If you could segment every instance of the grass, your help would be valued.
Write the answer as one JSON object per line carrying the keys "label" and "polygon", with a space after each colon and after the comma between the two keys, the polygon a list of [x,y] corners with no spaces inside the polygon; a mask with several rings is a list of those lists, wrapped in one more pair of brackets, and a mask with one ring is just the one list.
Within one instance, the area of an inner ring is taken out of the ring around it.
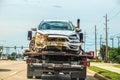
{"label": "grass", "polygon": [[100,68],[93,66],[88,67],[89,69],[94,71],[112,80],[120,80],[120,74],[113,72]]}
{"label": "grass", "polygon": [[120,68],[120,65],[114,65],[114,67]]}

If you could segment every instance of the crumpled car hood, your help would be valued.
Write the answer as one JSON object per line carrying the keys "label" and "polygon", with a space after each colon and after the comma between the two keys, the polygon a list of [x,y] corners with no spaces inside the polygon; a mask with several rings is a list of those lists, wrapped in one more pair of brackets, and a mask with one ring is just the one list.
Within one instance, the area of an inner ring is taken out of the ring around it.
{"label": "crumpled car hood", "polygon": [[62,30],[38,30],[37,32],[42,34],[46,34],[50,35],[48,34],[55,35],[63,35],[68,36],[74,34],[76,34],[75,31]]}

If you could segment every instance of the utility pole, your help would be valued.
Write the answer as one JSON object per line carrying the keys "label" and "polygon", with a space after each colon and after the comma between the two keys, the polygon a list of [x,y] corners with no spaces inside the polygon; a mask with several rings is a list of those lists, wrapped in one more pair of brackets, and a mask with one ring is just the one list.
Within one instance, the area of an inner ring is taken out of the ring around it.
{"label": "utility pole", "polygon": [[86,44],[85,46],[86,42],[86,32],[84,32],[84,49],[86,52],[85,48]]}
{"label": "utility pole", "polygon": [[119,40],[120,36],[117,36],[118,40],[118,48],[119,46],[120,41]]}
{"label": "utility pole", "polygon": [[[0,46],[1,58],[2,59],[4,46],[1,44],[0,45]],[[0,40],[0,42],[3,41],[1,42],[6,42],[6,40]]]}
{"label": "utility pole", "polygon": [[112,48],[114,48],[114,38],[112,37],[109,39],[112,40]]}
{"label": "utility pole", "polygon": [[3,51],[3,46],[0,46],[0,55],[1,55],[0,59],[2,59]]}
{"label": "utility pole", "polygon": [[97,55],[97,36],[96,25],[95,26],[95,58]]}
{"label": "utility pole", "polygon": [[6,57],[8,60],[9,51],[10,53],[10,48],[8,47],[6,47]]}
{"label": "utility pole", "polygon": [[106,61],[104,62],[108,62],[109,57],[108,54],[108,28],[107,24],[108,20],[107,15],[106,13],[105,20],[106,32]]}
{"label": "utility pole", "polygon": [[102,40],[102,35],[100,35],[100,48],[101,50]]}

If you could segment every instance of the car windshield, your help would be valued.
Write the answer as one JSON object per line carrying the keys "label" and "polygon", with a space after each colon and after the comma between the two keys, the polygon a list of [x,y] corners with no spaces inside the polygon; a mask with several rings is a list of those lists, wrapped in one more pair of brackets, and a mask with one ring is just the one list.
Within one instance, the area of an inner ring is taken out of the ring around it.
{"label": "car windshield", "polygon": [[43,23],[39,25],[39,29],[42,30],[73,30],[74,29],[72,25],[70,23],[66,22],[54,21],[50,21],[52,22],[43,22]]}

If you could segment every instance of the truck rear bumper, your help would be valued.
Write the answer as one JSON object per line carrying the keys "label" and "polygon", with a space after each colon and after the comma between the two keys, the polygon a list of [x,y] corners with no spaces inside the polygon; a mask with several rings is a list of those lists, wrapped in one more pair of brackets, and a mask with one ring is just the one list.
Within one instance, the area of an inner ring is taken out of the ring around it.
{"label": "truck rear bumper", "polygon": [[[46,77],[44,78],[49,77],[47,78],[52,77],[56,77],[56,75],[62,75],[66,74],[67,76],[67,74],[72,78],[86,78],[86,67],[79,65],[70,65],[72,66],[68,65],[61,65],[63,66],[59,65],[60,66],[56,65],[53,65],[49,63],[49,67],[47,64],[39,64],[33,63],[35,64],[28,64],[28,66],[27,75],[32,76],[39,76],[42,78]],[[61,74],[62,73],[64,74]]]}
{"label": "truck rear bumper", "polygon": [[39,70],[43,72],[52,72],[56,71],[60,72],[64,72],[75,71],[73,72],[78,71],[79,71],[83,69],[85,67],[82,65],[77,65],[63,64],[59,64],[47,63],[43,63],[45,64],[41,63],[37,64],[39,63],[33,63],[31,64],[27,64],[34,70]]}

